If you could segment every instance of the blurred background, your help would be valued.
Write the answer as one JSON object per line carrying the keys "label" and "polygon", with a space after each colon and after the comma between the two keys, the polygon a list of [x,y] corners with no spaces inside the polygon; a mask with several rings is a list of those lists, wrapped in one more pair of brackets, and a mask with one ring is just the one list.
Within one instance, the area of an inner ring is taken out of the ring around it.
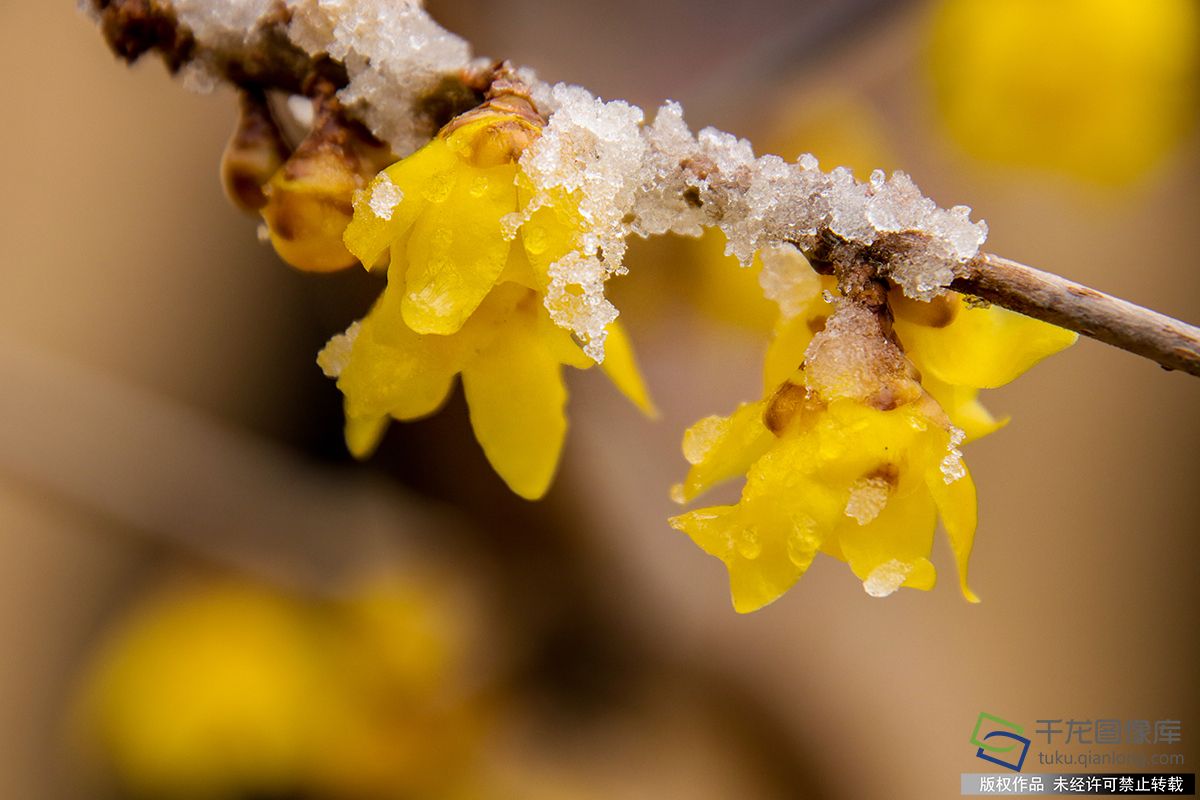
{"label": "blurred background", "polygon": [[[491,472],[471,435],[461,395],[430,420],[392,427],[377,456],[359,465],[343,451],[339,394],[313,362],[322,342],[364,313],[380,286],[365,271],[304,275],[285,267],[222,196],[216,167],[236,114],[232,93],[188,94],[153,58],[126,70],[72,3],[0,2],[0,63],[7,82],[0,150],[0,264],[0,776],[6,798],[924,798],[957,796],[960,772],[988,771],[967,742],[981,710],[1029,726],[1041,718],[1181,720],[1185,772],[1199,759],[1196,627],[1200,596],[1200,381],[1086,339],[983,401],[1011,424],[965,451],[979,488],[980,522],[971,574],[983,604],[967,605],[951,585],[874,600],[841,563],[823,557],[784,599],[749,617],[731,611],[724,567],[667,526],[669,486],[686,471],[678,442],[687,424],[755,397],[771,315],[750,274],[723,265],[720,242],[652,241],[632,247],[631,274],[612,285],[663,416],[646,421],[595,372],[571,374],[570,434],[556,487],[536,505],[514,498]],[[1200,150],[1196,133],[1199,12],[1192,0],[1022,0],[540,3],[530,0],[430,0],[433,15],[486,53],[648,108],[679,99],[693,128],[714,124],[789,158],[812,150],[826,167],[905,169],[943,207],[965,202],[992,226],[987,248],[1192,322],[1200,321]],[[939,541],[933,560],[947,574],[950,550]]]}

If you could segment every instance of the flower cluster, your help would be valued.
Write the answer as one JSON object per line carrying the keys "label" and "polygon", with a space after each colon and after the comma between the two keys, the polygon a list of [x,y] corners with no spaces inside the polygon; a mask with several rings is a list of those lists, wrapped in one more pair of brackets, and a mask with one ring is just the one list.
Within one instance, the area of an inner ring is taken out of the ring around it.
{"label": "flower cluster", "polygon": [[[567,427],[562,367],[588,368],[594,363],[565,330],[554,324],[543,302],[552,265],[578,249],[588,227],[578,208],[578,199],[563,192],[554,203],[531,205],[532,188],[517,163],[523,151],[540,135],[544,122],[523,97],[501,94],[478,109],[455,119],[422,149],[382,171],[354,200],[353,220],[345,231],[346,247],[367,267],[387,262],[387,287],[367,317],[330,341],[318,361],[345,394],[346,438],[352,453],[363,458],[375,448],[389,419],[410,420],[433,413],[449,394],[456,374],[461,376],[475,434],[492,465],[516,494],[534,500],[546,492],[555,471]],[[609,323],[603,369],[622,392],[648,413],[652,408],[625,335],[616,321]]]}
{"label": "flower cluster", "polygon": [[[749,612],[777,599],[803,574],[819,550],[846,561],[872,595],[883,596],[902,586],[930,589],[936,576],[928,556],[939,517],[951,538],[963,591],[975,527],[975,490],[958,447],[1003,426],[978,401],[978,390],[1002,385],[1075,339],[1072,333],[946,292],[955,267],[976,255],[987,231],[963,206],[941,210],[901,172],[859,183],[846,168],[823,174],[810,155],[791,165],[771,156],[756,158],[747,143],[709,129],[693,136],[671,103],[648,126],[639,108],[601,101],[577,87],[531,87],[506,68],[495,72],[486,103],[456,117],[422,148],[378,172],[391,153],[363,127],[345,120],[329,87],[315,95],[313,129],[292,152],[277,133],[263,98],[244,94],[242,122],[226,155],[226,184],[240,205],[261,211],[276,250],[293,266],[322,272],[360,262],[368,269],[386,268],[387,286],[367,316],[331,340],[317,360],[344,394],[346,444],[354,455],[366,458],[378,444],[390,419],[413,420],[437,411],[460,375],[476,437],[499,476],[521,497],[539,499],[552,483],[567,429],[564,366],[585,369],[598,362],[620,390],[647,413],[653,410],[615,309],[604,295],[604,279],[621,271],[626,236],[722,229],[729,253],[760,270],[762,289],[782,312],[766,357],[763,398],[724,417],[708,417],[686,432],[683,449],[693,468],[672,494],[687,503],[721,481],[746,476],[739,503],[694,510],[671,521],[729,568],[735,608]],[[824,236],[833,238],[837,278],[812,271],[796,248],[818,249]],[[884,259],[856,278],[844,271],[866,258]]]}
{"label": "flower cluster", "polygon": [[815,274],[796,252],[764,252],[763,286],[779,300],[783,315],[766,358],[763,400],[741,405],[732,415],[703,418],[684,434],[684,454],[692,466],[684,482],[672,491],[677,502],[688,502],[720,482],[746,475],[739,503],[698,509],[673,518],[670,523],[728,566],[734,609],[747,613],[773,602],[796,582],[820,551],[847,562],[871,596],[886,596],[902,586],[931,589],[937,576],[929,557],[939,516],[949,536],[965,598],[978,600],[967,584],[967,567],[976,525],[976,490],[958,449],[964,441],[986,435],[1005,423],[994,419],[977,400],[978,389],[1003,385],[1040,360],[1074,342],[1074,334],[999,308],[971,304],[954,294],[943,294],[928,302],[915,301],[876,282],[877,302],[838,293],[838,281]]}

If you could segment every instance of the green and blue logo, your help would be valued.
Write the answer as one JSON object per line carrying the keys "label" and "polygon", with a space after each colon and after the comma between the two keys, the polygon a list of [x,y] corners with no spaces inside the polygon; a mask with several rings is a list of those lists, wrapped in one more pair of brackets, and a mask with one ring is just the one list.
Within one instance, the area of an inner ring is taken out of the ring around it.
{"label": "green and blue logo", "polygon": [[[1031,743],[1030,739],[1023,736],[1023,727],[990,714],[980,712],[969,743],[978,747],[977,757],[1017,772],[1021,770]],[[1019,756],[1015,757],[1015,749],[1020,747]]]}

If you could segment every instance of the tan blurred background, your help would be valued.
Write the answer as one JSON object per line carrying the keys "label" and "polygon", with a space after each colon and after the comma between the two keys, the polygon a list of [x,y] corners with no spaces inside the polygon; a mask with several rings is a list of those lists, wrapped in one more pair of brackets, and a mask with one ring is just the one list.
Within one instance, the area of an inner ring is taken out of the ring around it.
{"label": "tan blurred background", "polygon": [[[545,797],[955,797],[960,772],[987,771],[967,742],[979,711],[1030,724],[1037,718],[1181,719],[1187,772],[1200,760],[1196,628],[1200,596],[1200,382],[1086,339],[983,401],[1011,424],[965,451],[979,488],[980,524],[971,572],[983,604],[967,605],[950,585],[873,600],[839,562],[821,558],[796,588],[773,606],[744,618],[731,612],[723,567],[667,526],[667,487],[684,473],[680,432],[694,420],[756,395],[763,335],[749,310],[739,324],[721,320],[702,290],[688,289],[680,250],[653,244],[634,248],[634,274],[617,287],[662,419],[645,421],[593,373],[572,375],[571,432],[556,489],[537,506],[509,498],[472,443],[461,398],[432,420],[393,428],[375,460],[357,466],[341,451],[339,396],[313,363],[320,344],[363,312],[377,288],[366,274],[300,275],[256,241],[255,224],[224,202],[215,172],[235,114],[231,93],[188,94],[152,59],[126,70],[70,1],[0,4],[0,63],[7,87],[0,151],[3,277],[0,312],[0,769],[6,798],[120,797],[71,748],[73,707],[98,642],[145,593],[164,583],[233,570],[304,597],[337,595],[379,563],[447,566],[478,605],[488,655],[463,667],[501,673],[506,711],[484,750],[517,774],[544,776]],[[486,52],[651,108],[666,97],[682,101],[693,128],[711,123],[779,149],[814,150],[826,165],[904,167],[942,206],[968,202],[992,229],[987,248],[1193,322],[1200,321],[1200,154],[1193,125],[1133,180],[1118,184],[972,158],[939,121],[927,71],[931,8],[921,3],[561,3],[436,1],[433,13]],[[949,550],[939,542],[934,563],[950,570]]]}

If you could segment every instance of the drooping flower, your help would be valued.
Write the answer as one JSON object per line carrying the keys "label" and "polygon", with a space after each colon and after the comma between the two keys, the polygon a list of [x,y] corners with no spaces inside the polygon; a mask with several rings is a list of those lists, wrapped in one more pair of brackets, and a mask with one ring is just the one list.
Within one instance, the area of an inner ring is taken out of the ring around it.
{"label": "drooping flower", "polygon": [[[559,203],[527,208],[529,193],[517,163],[522,152],[540,133],[541,120],[521,98],[503,97],[455,120],[424,148],[380,173],[355,202],[354,218],[346,232],[346,246],[369,268],[387,257],[388,286],[370,314],[329,345],[318,360],[345,395],[347,445],[361,458],[373,451],[389,419],[409,420],[430,414],[440,406],[460,373],[476,436],[497,473],[521,496],[533,500],[546,492],[557,465],[567,425],[562,367],[588,368],[594,363],[562,328],[556,326],[543,304],[550,265],[572,252],[586,229],[573,196],[563,195]],[[647,413],[653,409],[622,327],[610,323],[604,370],[622,392]]]}
{"label": "drooping flower", "polygon": [[[953,424],[966,432],[966,441],[973,441],[1004,426],[1008,419],[996,420],[978,400],[978,390],[1001,387],[1044,359],[1072,345],[1079,336],[1075,333],[996,306],[970,302],[951,291],[926,302],[911,299],[894,287],[888,294],[888,303],[892,312],[894,332],[908,358],[920,373],[922,387],[941,405]],[[772,391],[804,360],[805,352],[816,333],[822,329],[832,309],[826,299],[836,293],[836,282],[832,277],[812,275],[788,296],[793,308],[781,318],[767,352],[764,373],[764,391]]]}
{"label": "drooping flower", "polygon": [[931,589],[937,576],[929,557],[938,518],[949,535],[964,597],[978,600],[967,584],[967,568],[976,525],[975,488],[958,448],[964,441],[990,433],[1001,425],[977,402],[977,390],[1007,382],[1041,359],[1073,343],[1076,335],[998,308],[972,306],[953,294],[925,303],[905,299],[897,289],[889,292],[890,315],[838,296],[833,279],[775,264],[765,257],[764,285],[785,311],[766,357],[763,400],[744,404],[728,417],[712,416],[698,422],[684,435],[684,454],[692,466],[684,482],[672,490],[677,502],[687,503],[718,483],[744,475],[746,481],[738,504],[697,509],[673,518],[670,523],[728,566],[734,609],[748,613],[776,600],[800,578],[820,551],[847,562],[870,595],[883,597],[901,587]]}

